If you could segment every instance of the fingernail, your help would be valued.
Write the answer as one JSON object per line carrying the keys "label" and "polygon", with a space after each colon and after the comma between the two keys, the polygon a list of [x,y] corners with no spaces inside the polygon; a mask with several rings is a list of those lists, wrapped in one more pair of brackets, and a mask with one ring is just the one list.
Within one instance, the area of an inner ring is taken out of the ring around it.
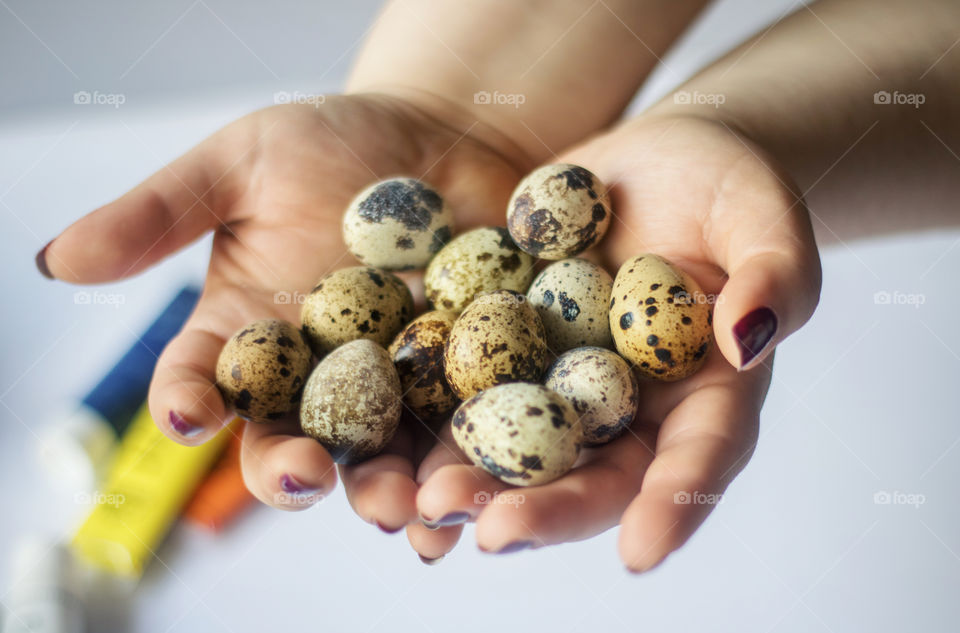
{"label": "fingernail", "polygon": [[493,553],[500,554],[509,554],[519,552],[528,549],[533,545],[532,541],[514,541]]}
{"label": "fingernail", "polygon": [[441,527],[447,527],[462,524],[466,522],[470,519],[470,514],[466,512],[453,512],[444,516],[440,519],[436,521],[429,521],[425,519],[423,521],[424,526],[431,530],[435,530]]}
{"label": "fingernail", "polygon": [[288,474],[283,474],[280,478],[280,487],[287,494],[308,496],[320,493],[322,489],[308,487],[300,482],[292,476]]}
{"label": "fingernail", "polygon": [[733,328],[733,333],[738,344],[741,357],[740,370],[744,369],[763,352],[775,335],[779,323],[773,310],[767,307],[762,307],[752,311],[738,321]]}
{"label": "fingernail", "polygon": [[633,575],[638,576],[653,570],[660,566],[666,559],[668,557],[663,557],[649,565],[642,567],[633,567],[629,566],[629,565],[625,567],[626,571]]}
{"label": "fingernail", "polygon": [[48,266],[46,258],[46,254],[47,250],[52,243],[51,239],[36,255],[35,260],[36,266],[40,273],[46,278],[51,280],[55,279]]}
{"label": "fingernail", "polygon": [[398,528],[393,528],[386,526],[379,521],[375,521],[376,526],[382,531],[387,534],[394,534],[402,530],[405,526],[396,527]]}
{"label": "fingernail", "polygon": [[171,427],[180,435],[185,438],[192,438],[200,434],[204,430],[203,427],[196,426],[186,421],[184,417],[173,411],[169,411],[169,422]]}
{"label": "fingernail", "polygon": [[420,554],[418,554],[420,561],[424,564],[429,566],[433,566],[439,564],[445,557],[445,555],[442,555],[436,558],[428,558]]}

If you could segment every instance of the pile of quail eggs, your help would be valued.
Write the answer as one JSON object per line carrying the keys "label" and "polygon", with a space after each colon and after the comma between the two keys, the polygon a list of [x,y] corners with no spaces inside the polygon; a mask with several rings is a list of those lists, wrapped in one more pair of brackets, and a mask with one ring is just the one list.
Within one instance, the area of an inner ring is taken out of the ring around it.
{"label": "pile of quail eggs", "polygon": [[[246,420],[264,423],[298,418],[303,432],[321,443],[339,464],[356,463],[382,452],[402,423],[427,424],[434,432],[450,421],[454,440],[471,461],[507,483],[523,486],[547,483],[572,469],[582,447],[598,446],[619,437],[632,423],[640,405],[639,380],[677,381],[694,373],[703,363],[712,338],[712,313],[694,279],[659,255],[643,254],[624,262],[614,279],[596,264],[576,256],[600,242],[612,220],[608,189],[587,168],[559,163],[537,169],[521,181],[510,199],[505,227],[476,228],[453,237],[453,211],[434,187],[413,178],[390,178],[360,192],[345,211],[342,225],[345,244],[362,265],[334,271],[320,279],[303,303],[300,327],[277,319],[257,320],[238,331],[224,346],[217,364],[216,382],[227,404]],[[417,316],[408,286],[391,271],[424,269],[425,296],[432,309]]]}

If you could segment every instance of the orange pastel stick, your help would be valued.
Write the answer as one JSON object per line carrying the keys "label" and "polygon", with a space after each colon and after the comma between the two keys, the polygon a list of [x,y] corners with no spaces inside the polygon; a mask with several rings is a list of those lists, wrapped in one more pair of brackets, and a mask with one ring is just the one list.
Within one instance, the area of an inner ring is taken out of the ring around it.
{"label": "orange pastel stick", "polygon": [[243,481],[240,464],[242,426],[237,426],[235,432],[224,452],[207,477],[198,487],[186,508],[183,515],[187,521],[208,530],[216,532],[220,531],[241,514],[243,510],[250,506],[255,499],[247,489]]}

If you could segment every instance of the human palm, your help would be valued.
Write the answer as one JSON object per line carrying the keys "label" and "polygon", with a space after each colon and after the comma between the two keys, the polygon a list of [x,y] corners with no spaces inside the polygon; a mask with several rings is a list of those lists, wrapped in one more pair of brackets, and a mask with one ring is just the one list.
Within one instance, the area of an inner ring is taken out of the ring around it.
{"label": "human palm", "polygon": [[[772,305],[781,318],[777,340],[802,324],[815,305],[819,271],[808,222],[800,204],[746,140],[697,119],[653,118],[626,124],[559,157],[588,167],[610,184],[616,221],[596,253],[610,269],[637,252],[654,251],[675,261],[697,278],[708,294],[721,291],[715,321],[719,347],[695,377],[673,384],[644,384],[641,411],[631,433],[605,447],[586,450],[574,471],[551,484],[523,490],[523,504],[478,503],[507,487],[466,461],[444,428],[439,432],[409,418],[385,453],[359,465],[340,468],[349,500],[361,518],[390,532],[406,526],[411,545],[426,559],[439,558],[456,544],[463,520],[477,520],[477,543],[494,552],[514,543],[541,545],[585,538],[622,522],[621,555],[630,568],[645,569],[679,546],[701,522],[710,506],[675,504],[674,492],[720,492],[749,456],[769,375],[767,368],[737,374],[740,354],[730,332],[735,320],[759,305]],[[216,231],[203,297],[187,325],[161,356],[151,388],[150,409],[161,428],[176,441],[194,444],[208,440],[231,416],[213,383],[216,359],[223,342],[242,324],[263,317],[298,319],[298,302],[277,302],[277,292],[293,298],[308,291],[324,273],[351,263],[340,236],[340,215],[353,195],[372,181],[399,174],[422,178],[437,187],[455,210],[458,229],[501,223],[511,189],[532,165],[481,125],[458,125],[394,98],[370,95],[329,98],[322,106],[283,106],[260,111],[231,124],[115,202],[76,222],[46,249],[46,263],[55,277],[78,283],[100,282],[135,274],[208,231]],[[299,434],[296,424],[245,426],[243,472],[249,489],[267,504],[292,509],[304,507],[336,485],[334,463],[320,444]]]}

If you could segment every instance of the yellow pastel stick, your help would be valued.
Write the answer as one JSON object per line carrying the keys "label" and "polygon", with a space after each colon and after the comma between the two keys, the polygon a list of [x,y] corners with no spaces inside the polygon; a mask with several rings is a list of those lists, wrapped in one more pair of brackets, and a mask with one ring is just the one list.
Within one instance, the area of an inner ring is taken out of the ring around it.
{"label": "yellow pastel stick", "polygon": [[146,405],[139,410],[119,443],[105,483],[97,494],[93,510],[74,536],[71,545],[78,557],[97,568],[117,575],[135,579],[140,577],[146,564],[179,514],[180,510],[212,465],[233,433],[237,432],[236,423],[230,425],[205,444],[195,447],[182,446],[164,436],[155,425]]}

